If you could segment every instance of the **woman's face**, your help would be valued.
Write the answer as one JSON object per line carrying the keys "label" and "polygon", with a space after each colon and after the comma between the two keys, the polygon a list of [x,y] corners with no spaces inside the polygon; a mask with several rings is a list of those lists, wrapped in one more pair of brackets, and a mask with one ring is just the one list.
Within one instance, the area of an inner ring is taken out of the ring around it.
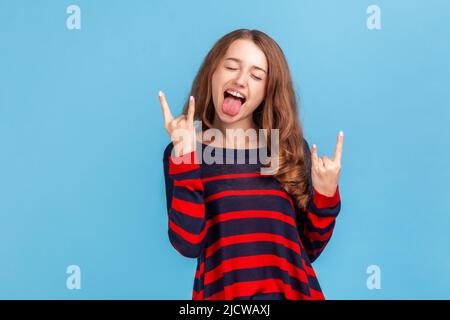
{"label": "woman's face", "polygon": [[238,126],[247,129],[253,126],[252,114],[265,98],[265,88],[267,80],[267,60],[265,55],[259,47],[250,40],[239,39],[233,42],[229,47],[226,53],[219,63],[212,76],[212,87],[213,101],[215,109],[215,116],[214,123],[223,126],[223,124],[239,124]]}

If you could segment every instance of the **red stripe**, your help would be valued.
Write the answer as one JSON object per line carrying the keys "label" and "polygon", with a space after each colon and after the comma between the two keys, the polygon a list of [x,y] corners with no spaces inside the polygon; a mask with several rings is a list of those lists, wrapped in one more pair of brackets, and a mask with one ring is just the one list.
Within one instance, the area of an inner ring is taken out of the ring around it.
{"label": "red stripe", "polygon": [[169,175],[172,175],[186,172],[201,168],[197,160],[197,155],[195,150],[191,152],[177,157],[172,157],[172,155],[169,156]]}
{"label": "red stripe", "polygon": [[201,179],[185,179],[183,180],[174,180],[174,186],[181,187],[183,187],[191,191],[197,190],[202,191],[204,190],[204,187]]}
{"label": "red stripe", "polygon": [[203,239],[205,235],[205,229],[204,229],[198,234],[196,234],[190,233],[185,230],[177,225],[170,219],[169,220],[169,228],[174,232],[185,240],[192,244],[199,244]]}
{"label": "red stripe", "polygon": [[223,274],[229,272],[240,269],[254,268],[272,266],[277,267],[282,270],[287,271],[290,277],[294,278],[308,285],[308,280],[305,271],[290,263],[284,258],[270,254],[263,254],[261,255],[239,257],[223,260],[218,266],[204,274],[204,284],[207,285],[223,277]]}
{"label": "red stripe", "polygon": [[334,221],[335,221],[336,217],[320,217],[313,213],[307,210],[307,216],[310,221],[315,228],[321,229],[329,227]]}
{"label": "red stripe", "polygon": [[202,262],[198,269],[197,269],[195,274],[195,278],[198,278],[198,280],[203,273],[204,271],[204,262]]}
{"label": "red stripe", "polygon": [[258,195],[275,195],[287,199],[290,203],[293,208],[293,204],[292,199],[286,192],[278,190],[273,190],[257,189],[255,190],[230,190],[219,192],[215,194],[213,194],[205,198],[205,202],[209,202],[223,197],[230,196],[237,196]]}
{"label": "red stripe", "polygon": [[315,273],[312,267],[308,266],[306,263],[304,259],[302,259],[302,264],[304,269],[308,275],[313,277],[316,278],[317,278]]}
{"label": "red stripe", "polygon": [[324,242],[328,241],[331,237],[332,233],[332,230],[331,230],[327,232],[322,235],[318,232],[311,232],[307,230],[306,226],[305,225],[304,232],[308,239],[312,242],[317,241]]}
{"label": "red stripe", "polygon": [[325,300],[325,298],[322,292],[320,291],[314,290],[313,288],[309,288],[311,294],[311,298],[314,300]]}
{"label": "red stripe", "polygon": [[265,279],[267,280],[250,281],[242,282],[238,282],[231,285],[225,286],[223,290],[208,297],[204,300],[230,300],[240,296],[249,296],[262,293],[267,293],[282,292],[287,299],[294,300],[309,300],[312,298],[294,289],[289,285],[285,283],[279,279]]}
{"label": "red stripe", "polygon": [[321,208],[327,208],[336,206],[339,203],[340,199],[339,187],[338,185],[333,196],[326,196],[320,193],[314,188],[313,197],[313,201],[316,207],[320,209]]}
{"label": "red stripe", "polygon": [[202,202],[198,204],[172,197],[172,202],[171,207],[175,210],[186,215],[188,215],[197,218],[204,218],[205,214],[205,206]]}
{"label": "red stripe", "polygon": [[193,290],[192,295],[192,300],[203,300],[203,290],[202,290],[199,292],[198,292],[195,290]]}
{"label": "red stripe", "polygon": [[241,173],[239,174],[231,174],[221,175],[204,178],[201,180],[204,182],[208,182],[217,180],[228,179],[246,178],[257,177],[271,177],[266,175],[262,175],[259,173]]}
{"label": "red stripe", "polygon": [[209,257],[216,251],[225,246],[239,243],[258,242],[262,241],[279,243],[291,249],[300,255],[300,247],[297,243],[279,235],[268,233],[249,233],[251,234],[246,234],[223,237],[218,240],[210,246],[206,248],[206,252],[205,257]]}

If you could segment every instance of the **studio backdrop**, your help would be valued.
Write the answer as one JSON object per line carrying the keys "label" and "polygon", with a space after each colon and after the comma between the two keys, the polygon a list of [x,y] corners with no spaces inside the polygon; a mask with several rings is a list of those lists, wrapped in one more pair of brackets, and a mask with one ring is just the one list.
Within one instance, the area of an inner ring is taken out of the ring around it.
{"label": "studio backdrop", "polygon": [[320,154],[333,156],[336,133],[344,130],[345,142],[339,186],[342,204],[331,242],[313,265],[327,299],[450,299],[450,293],[450,151],[450,40],[450,0],[384,1],[249,1],[156,1],[132,0],[26,1],[0,0],[0,299],[191,299],[196,260],[181,256],[169,242],[162,153],[170,140],[165,130],[158,94],[160,89],[166,93],[173,113],[179,114],[189,94],[193,79],[205,56],[217,39],[236,28],[260,29],[276,40],[287,57],[299,104],[299,116],[307,142],[317,144]]}

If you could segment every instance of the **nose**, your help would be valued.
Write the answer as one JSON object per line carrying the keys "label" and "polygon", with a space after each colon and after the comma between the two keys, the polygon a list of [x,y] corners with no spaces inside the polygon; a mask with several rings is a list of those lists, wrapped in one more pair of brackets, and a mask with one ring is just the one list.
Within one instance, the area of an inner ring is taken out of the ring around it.
{"label": "nose", "polygon": [[247,77],[245,72],[240,72],[235,80],[235,84],[241,87],[245,88],[245,87],[247,84]]}

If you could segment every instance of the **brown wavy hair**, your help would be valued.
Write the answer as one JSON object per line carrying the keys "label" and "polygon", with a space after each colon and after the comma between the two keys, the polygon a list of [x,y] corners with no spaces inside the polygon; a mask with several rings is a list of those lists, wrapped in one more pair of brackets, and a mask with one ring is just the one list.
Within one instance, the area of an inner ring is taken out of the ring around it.
{"label": "brown wavy hair", "polygon": [[[190,94],[196,98],[196,107],[194,119],[202,121],[202,128],[213,128],[213,123],[215,111],[212,99],[212,76],[221,59],[225,54],[228,48],[235,40],[244,39],[253,41],[264,53],[268,62],[268,76],[266,84],[266,95],[264,100],[253,113],[253,120],[259,129],[267,129],[269,154],[270,146],[271,128],[279,128],[279,148],[278,169],[274,176],[281,184],[282,188],[291,195],[297,207],[305,208],[311,194],[310,161],[309,147],[303,136],[302,128],[298,118],[296,98],[288,65],[284,53],[277,43],[268,35],[258,30],[238,29],[225,35],[216,42],[205,58],[193,82]],[[189,103],[187,98],[182,113],[186,115]]]}

